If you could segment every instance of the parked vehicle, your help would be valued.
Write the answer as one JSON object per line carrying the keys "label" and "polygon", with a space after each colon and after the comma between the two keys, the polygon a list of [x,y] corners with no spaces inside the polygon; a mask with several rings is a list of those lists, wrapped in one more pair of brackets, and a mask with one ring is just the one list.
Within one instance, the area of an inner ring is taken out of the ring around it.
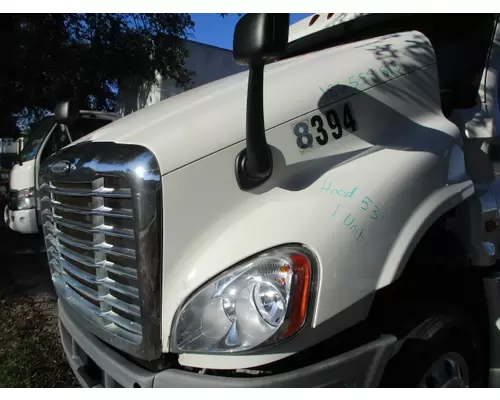
{"label": "parked vehicle", "polygon": [[4,194],[5,189],[8,185],[9,173],[14,162],[13,161],[18,157],[19,149],[18,141],[12,138],[0,138],[0,194]]}
{"label": "parked vehicle", "polygon": [[[116,114],[90,111],[80,111],[78,116],[72,120],[67,120],[60,118],[61,109],[53,115],[43,118],[34,128],[19,155],[19,162],[14,165],[10,173],[8,198],[8,202],[4,210],[4,219],[7,226],[11,229],[21,233],[34,234],[39,232],[41,221],[37,212],[40,208],[36,201],[39,188],[38,174],[40,164],[51,155],[55,153],[73,141],[78,139],[99,128],[108,124],[117,118]],[[60,107],[69,103],[61,103]]]}
{"label": "parked vehicle", "polygon": [[71,366],[82,386],[129,387],[248,387],[321,386],[346,387],[395,386],[424,387],[500,386],[500,271],[498,266],[500,181],[495,172],[500,158],[499,115],[500,29],[498,15],[372,14],[332,20],[332,14],[317,15],[289,27],[289,14],[247,14],[236,25],[233,50],[236,61],[249,65],[249,70],[185,92],[123,118],[67,146],[44,162],[40,178],[44,235],[52,277],[58,296],[61,341]]}

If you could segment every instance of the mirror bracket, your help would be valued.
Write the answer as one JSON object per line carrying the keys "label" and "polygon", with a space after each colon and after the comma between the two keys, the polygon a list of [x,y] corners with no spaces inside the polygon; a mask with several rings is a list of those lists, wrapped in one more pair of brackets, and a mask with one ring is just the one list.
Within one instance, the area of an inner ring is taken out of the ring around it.
{"label": "mirror bracket", "polygon": [[264,120],[263,92],[264,76],[264,65],[278,58],[286,49],[288,41],[289,14],[246,14],[238,23],[235,29],[233,44],[233,54],[237,62],[241,64],[247,64],[249,68],[248,75],[247,105],[246,114],[246,148],[237,155],[235,167],[236,180],[241,190],[246,190],[255,188],[267,181],[272,174],[273,168],[272,154],[267,143]]}
{"label": "mirror bracket", "polygon": [[258,186],[263,183],[271,176],[273,168],[273,162],[271,153],[266,140],[264,121],[263,104],[263,88],[264,64],[250,64],[249,70],[246,118],[246,128],[247,136],[246,143],[247,147],[239,153],[236,159],[236,179],[241,189],[250,189]]}

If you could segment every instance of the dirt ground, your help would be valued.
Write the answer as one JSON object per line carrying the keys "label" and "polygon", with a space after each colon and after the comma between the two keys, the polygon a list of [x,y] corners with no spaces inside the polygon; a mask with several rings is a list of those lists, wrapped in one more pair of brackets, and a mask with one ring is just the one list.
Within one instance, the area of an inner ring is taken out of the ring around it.
{"label": "dirt ground", "polygon": [[58,334],[56,300],[41,237],[17,234],[7,229],[3,222],[4,204],[0,203],[1,216],[0,227],[0,387],[76,387],[78,384],[65,359]]}

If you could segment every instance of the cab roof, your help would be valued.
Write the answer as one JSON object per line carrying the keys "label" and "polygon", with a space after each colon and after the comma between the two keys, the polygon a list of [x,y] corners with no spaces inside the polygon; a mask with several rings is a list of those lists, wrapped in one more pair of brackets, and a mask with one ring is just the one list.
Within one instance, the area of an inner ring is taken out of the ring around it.
{"label": "cab roof", "polygon": [[338,25],[368,14],[364,13],[324,13],[322,14],[314,14],[311,16],[303,19],[291,25],[289,29],[289,43],[306,36],[322,30],[332,26]]}

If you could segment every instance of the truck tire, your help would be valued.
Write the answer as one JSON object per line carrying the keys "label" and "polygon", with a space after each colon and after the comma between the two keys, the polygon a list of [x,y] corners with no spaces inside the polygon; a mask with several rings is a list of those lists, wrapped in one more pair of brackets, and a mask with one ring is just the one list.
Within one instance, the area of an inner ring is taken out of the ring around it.
{"label": "truck tire", "polygon": [[484,350],[481,337],[473,322],[466,314],[456,310],[442,312],[436,312],[417,323],[398,343],[399,349],[396,354],[388,363],[381,380],[380,387],[426,388],[445,387],[486,387],[486,372],[484,360]]}

